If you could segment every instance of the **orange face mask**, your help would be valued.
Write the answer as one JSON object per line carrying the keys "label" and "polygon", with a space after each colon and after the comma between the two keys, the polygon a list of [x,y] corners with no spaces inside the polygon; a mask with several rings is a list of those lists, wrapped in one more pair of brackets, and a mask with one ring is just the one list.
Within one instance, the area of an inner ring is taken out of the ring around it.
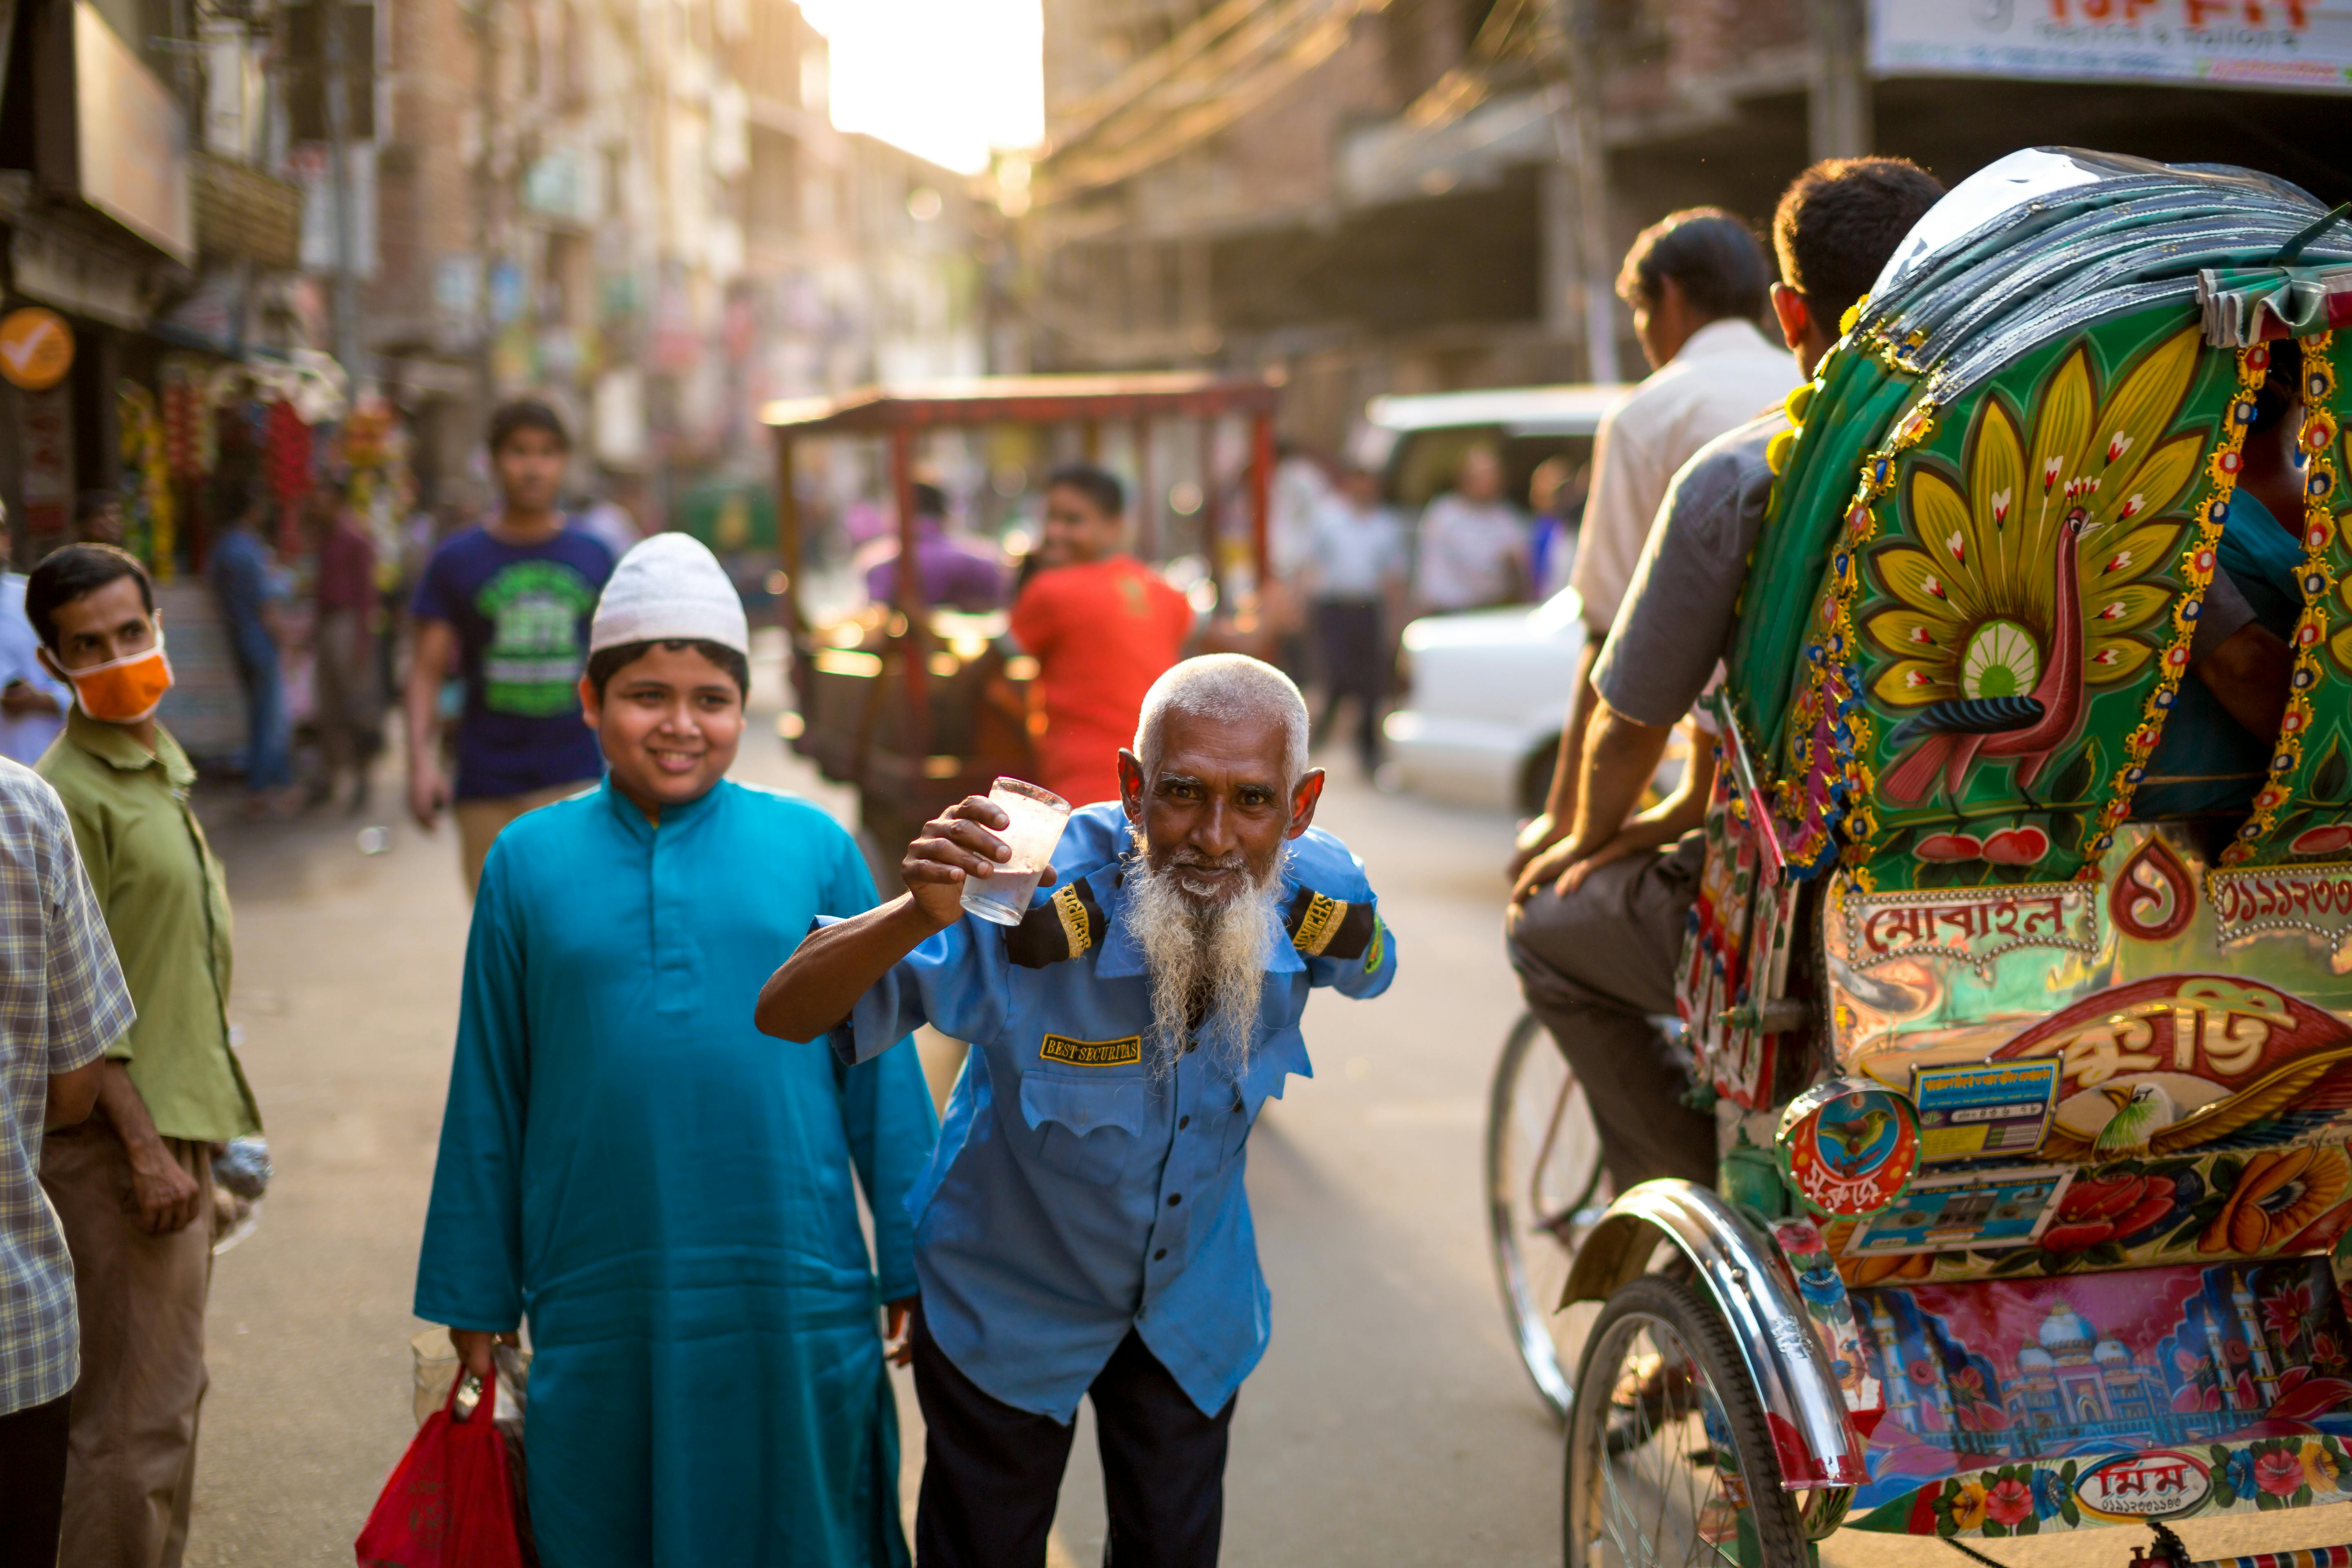
{"label": "orange face mask", "polygon": [[134,723],[151,717],[173,681],[160,630],[155,646],[151,649],[68,673],[82,710],[91,718],[113,723]]}

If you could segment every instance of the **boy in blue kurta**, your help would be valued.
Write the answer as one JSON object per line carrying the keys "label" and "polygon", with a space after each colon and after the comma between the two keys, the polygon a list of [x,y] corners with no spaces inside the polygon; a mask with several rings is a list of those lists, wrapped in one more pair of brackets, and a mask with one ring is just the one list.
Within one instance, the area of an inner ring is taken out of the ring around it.
{"label": "boy in blue kurta", "polygon": [[[534,1351],[526,1442],[532,1525],[547,1568],[905,1564],[898,1507],[898,1438],[877,1308],[887,1301],[894,1337],[916,1289],[905,1197],[935,1142],[937,1120],[911,1046],[845,1068],[818,1052],[780,1056],[751,1026],[750,999],[815,919],[867,910],[875,892],[851,837],[812,805],[724,780],[742,730],[748,640],[740,600],[708,550],[671,533],[632,549],[596,611],[581,701],[611,769],[599,788],[522,816],[492,847],[475,908],[456,1055],[416,1289],[417,1315],[447,1325],[467,1366],[487,1369],[492,1341],[530,1318]],[[853,1170],[874,1217],[875,1258],[861,1232]]]}

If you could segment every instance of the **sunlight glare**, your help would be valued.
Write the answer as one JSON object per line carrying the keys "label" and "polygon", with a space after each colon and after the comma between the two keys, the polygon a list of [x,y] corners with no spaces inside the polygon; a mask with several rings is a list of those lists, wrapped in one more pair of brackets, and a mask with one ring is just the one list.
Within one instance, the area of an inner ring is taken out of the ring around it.
{"label": "sunlight glare", "polygon": [[991,149],[1032,147],[1043,138],[1042,22],[1039,0],[803,0],[803,14],[830,42],[831,119],[840,130],[871,134],[952,170],[972,174],[987,166]]}

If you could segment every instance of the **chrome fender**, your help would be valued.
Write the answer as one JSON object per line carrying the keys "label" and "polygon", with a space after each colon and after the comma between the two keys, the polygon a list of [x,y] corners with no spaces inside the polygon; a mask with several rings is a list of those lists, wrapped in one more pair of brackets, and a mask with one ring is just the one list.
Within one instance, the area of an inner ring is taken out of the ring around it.
{"label": "chrome fender", "polygon": [[1617,1199],[1579,1247],[1559,1306],[1585,1300],[1603,1300],[1643,1272],[1659,1239],[1670,1242],[1694,1265],[1697,1279],[1730,1325],[1765,1411],[1785,1488],[1793,1490],[1858,1486],[1867,1480],[1863,1445],[1853,1430],[1839,1384],[1769,1242],[1714,1192],[1684,1180],[1658,1178],[1633,1187]]}

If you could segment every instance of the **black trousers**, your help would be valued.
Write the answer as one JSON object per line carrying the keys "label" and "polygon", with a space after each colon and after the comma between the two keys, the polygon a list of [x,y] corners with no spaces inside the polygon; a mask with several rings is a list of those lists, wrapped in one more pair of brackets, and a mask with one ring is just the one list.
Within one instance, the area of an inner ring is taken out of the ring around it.
{"label": "black trousers", "polygon": [[[992,1397],[969,1380],[938,1347],[918,1310],[913,1324],[914,1377],[928,1432],[916,1529],[917,1568],[1041,1568],[1075,1430],[1046,1415],[1017,1409]],[[1217,1563],[1222,1526],[1223,1481],[1234,1401],[1214,1416],[1204,1416],[1132,1331],[1091,1384],[1109,1524],[1103,1558],[1106,1568],[1207,1568]]]}
{"label": "black trousers", "polygon": [[1377,771],[1381,756],[1381,711],[1391,678],[1381,604],[1370,601],[1319,600],[1314,605],[1314,620],[1319,641],[1326,693],[1323,729],[1335,722],[1341,700],[1352,696],[1358,702],[1357,752],[1367,773]]}
{"label": "black trousers", "polygon": [[56,1400],[0,1416],[0,1564],[47,1565],[57,1562],[68,1456],[71,1394]]}

